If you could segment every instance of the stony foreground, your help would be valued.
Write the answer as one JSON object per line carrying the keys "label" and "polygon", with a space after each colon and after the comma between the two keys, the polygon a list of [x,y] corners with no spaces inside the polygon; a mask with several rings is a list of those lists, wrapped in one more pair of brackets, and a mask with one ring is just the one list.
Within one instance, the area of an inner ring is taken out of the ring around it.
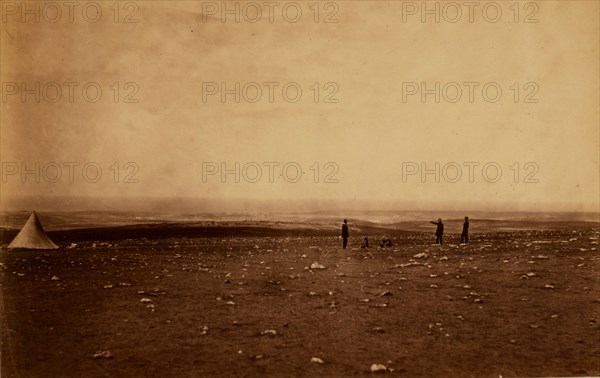
{"label": "stony foreground", "polygon": [[431,235],[418,233],[392,234],[393,248],[341,250],[339,239],[330,236],[300,237],[220,237],[82,242],[58,251],[1,251],[0,266],[2,301],[2,377],[97,376],[135,377],[140,376],[337,376],[381,374],[403,376],[563,376],[600,374],[600,302],[598,229],[570,229],[562,231],[514,232],[475,234],[470,245],[431,245]]}

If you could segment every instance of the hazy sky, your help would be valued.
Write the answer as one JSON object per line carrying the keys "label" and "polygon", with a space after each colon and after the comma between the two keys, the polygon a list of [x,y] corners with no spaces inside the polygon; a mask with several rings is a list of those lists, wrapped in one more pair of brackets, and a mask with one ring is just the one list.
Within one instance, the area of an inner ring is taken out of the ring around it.
{"label": "hazy sky", "polygon": [[[53,9],[38,3],[40,22],[35,22],[36,3],[23,15],[22,3],[3,4],[1,39],[2,112],[1,117],[2,204],[9,204],[14,195],[37,196],[51,203],[53,196],[180,197],[227,199],[244,198],[266,201],[297,200],[385,201],[389,203],[440,206],[446,204],[467,209],[505,208],[515,210],[599,210],[599,10],[597,1],[564,1],[479,3],[472,9],[428,1],[429,9],[439,9],[439,24],[418,2],[378,1],[321,2],[316,23],[314,2],[274,2],[272,23],[265,2],[227,2],[229,9],[239,8],[240,23],[217,2],[185,1],[139,1],[121,5],[117,15],[113,2],[77,3],[69,20],[69,8]],[[222,101],[221,88],[235,92],[239,82],[239,103],[232,92]],[[220,175],[223,165],[232,171],[239,162],[239,174]],[[421,177],[422,168],[438,173],[438,183],[434,173]],[[98,6],[103,14],[92,23]],[[98,87],[103,95],[92,103]],[[298,87],[303,95],[294,103]],[[21,176],[25,168],[34,172]]]}

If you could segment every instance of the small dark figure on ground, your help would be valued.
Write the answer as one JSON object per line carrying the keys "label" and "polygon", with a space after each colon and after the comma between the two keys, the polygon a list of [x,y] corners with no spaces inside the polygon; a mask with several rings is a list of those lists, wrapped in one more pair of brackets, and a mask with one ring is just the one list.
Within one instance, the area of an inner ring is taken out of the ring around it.
{"label": "small dark figure on ground", "polygon": [[343,242],[343,249],[347,249],[346,248],[349,236],[349,232],[347,223],[347,219],[344,219],[342,227],[342,234],[341,234]]}
{"label": "small dark figure on ground", "polygon": [[392,245],[391,239],[387,238],[383,238],[381,244],[380,243],[380,248],[390,247],[391,249]]}
{"label": "small dark figure on ground", "polygon": [[369,248],[369,244],[368,239],[369,238],[365,237],[362,242],[361,244],[361,248],[364,249],[364,248],[368,249]]}
{"label": "small dark figure on ground", "polygon": [[470,218],[466,217],[464,219],[463,227],[461,235],[461,243],[468,243],[468,235],[469,223],[469,219]]}
{"label": "small dark figure on ground", "polygon": [[439,217],[437,222],[433,221],[429,223],[431,223],[437,225],[436,231],[435,236],[436,234],[436,244],[444,245],[443,244],[443,237],[444,227],[441,218],[440,219]]}

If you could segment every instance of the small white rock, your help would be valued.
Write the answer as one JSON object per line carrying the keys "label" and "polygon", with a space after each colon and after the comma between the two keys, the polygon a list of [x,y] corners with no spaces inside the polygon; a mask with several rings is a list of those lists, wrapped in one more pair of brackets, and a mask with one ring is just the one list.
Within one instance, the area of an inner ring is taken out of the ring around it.
{"label": "small white rock", "polygon": [[385,365],[381,364],[372,364],[370,368],[371,372],[380,372],[387,371],[387,367]]}

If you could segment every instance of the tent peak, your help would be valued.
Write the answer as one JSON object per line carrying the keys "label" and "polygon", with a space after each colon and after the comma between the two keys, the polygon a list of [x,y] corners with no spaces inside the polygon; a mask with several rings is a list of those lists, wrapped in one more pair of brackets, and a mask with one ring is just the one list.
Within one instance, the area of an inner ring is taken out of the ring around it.
{"label": "tent peak", "polygon": [[12,249],[19,248],[24,249],[57,249],[59,248],[49,237],[44,230],[35,211],[33,211],[24,226],[13,240],[7,248]]}

